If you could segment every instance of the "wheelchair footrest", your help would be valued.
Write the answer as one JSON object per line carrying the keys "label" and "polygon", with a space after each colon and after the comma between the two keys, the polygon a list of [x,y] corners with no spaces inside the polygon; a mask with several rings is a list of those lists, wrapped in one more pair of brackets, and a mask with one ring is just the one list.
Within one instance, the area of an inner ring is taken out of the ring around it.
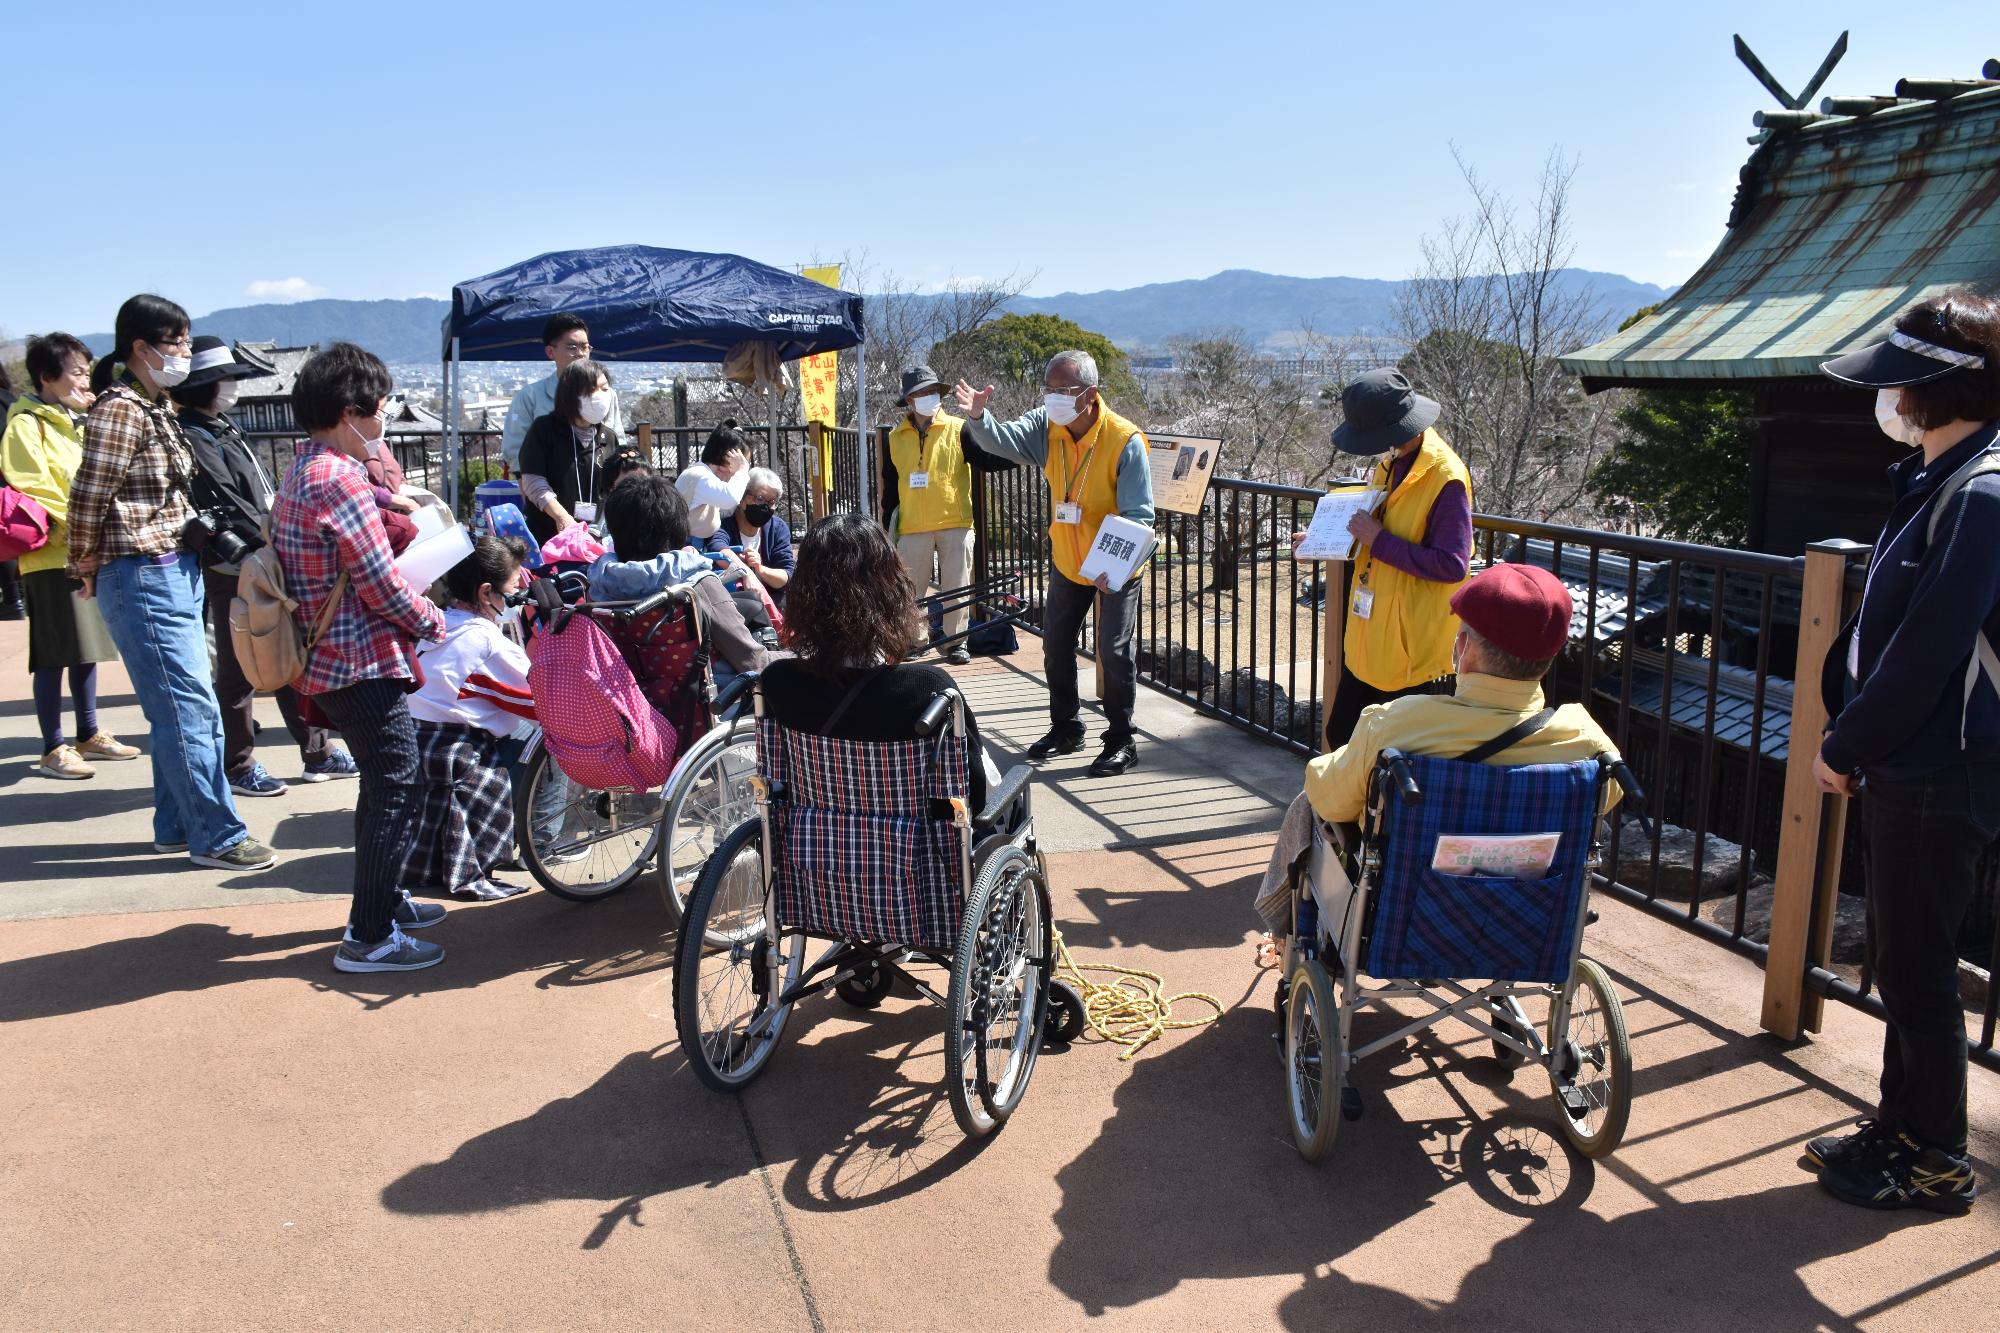
{"label": "wheelchair footrest", "polygon": [[1563,1111],[1573,1120],[1580,1121],[1587,1119],[1591,1110],[1589,1100],[1581,1089],[1572,1085],[1563,1087],[1558,1095]]}
{"label": "wheelchair footrest", "polygon": [[1360,1120],[1363,1113],[1363,1102],[1358,1088],[1345,1084],[1341,1089],[1341,1113],[1344,1119],[1351,1122]]}

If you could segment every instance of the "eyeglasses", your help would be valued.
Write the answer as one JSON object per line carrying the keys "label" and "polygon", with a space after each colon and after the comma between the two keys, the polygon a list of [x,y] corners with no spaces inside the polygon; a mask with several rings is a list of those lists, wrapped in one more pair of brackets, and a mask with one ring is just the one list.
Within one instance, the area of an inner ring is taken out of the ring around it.
{"label": "eyeglasses", "polygon": [[1045,386],[1047,394],[1060,394],[1075,399],[1088,390],[1092,386],[1078,386],[1070,388]]}
{"label": "eyeglasses", "polygon": [[578,343],[574,342],[558,344],[559,349],[577,355],[588,355],[592,350],[592,345],[587,342]]}
{"label": "eyeglasses", "polygon": [[191,351],[192,342],[190,334],[183,334],[176,338],[154,341],[153,346],[162,351]]}

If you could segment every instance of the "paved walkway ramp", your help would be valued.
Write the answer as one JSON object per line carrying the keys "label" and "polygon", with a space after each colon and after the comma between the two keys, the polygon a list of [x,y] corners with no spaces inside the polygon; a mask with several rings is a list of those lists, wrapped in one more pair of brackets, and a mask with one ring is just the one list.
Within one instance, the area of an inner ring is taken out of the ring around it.
{"label": "paved walkway ramp", "polygon": [[[1864,1110],[1880,1032],[1871,1021],[1834,1006],[1820,1040],[1789,1050],[1755,1034],[1757,974],[1748,964],[1612,904],[1588,940],[1626,997],[1639,1092],[1625,1146],[1603,1164],[1571,1156],[1556,1137],[1545,1079],[1506,1071],[1466,1029],[1445,1025],[1359,1067],[1366,1109],[1318,1168],[1297,1159],[1285,1129],[1270,1015],[1272,977],[1251,967],[1249,898],[1297,762],[1142,691],[1143,766],[1115,781],[1086,782],[1083,755],[1049,769],[1034,798],[1051,857],[1059,923],[1079,956],[1148,968],[1230,1005],[1220,1023],[1167,1037],[1127,1064],[1098,1042],[1046,1053],[1017,1118],[983,1146],[962,1141],[943,1098],[939,1012],[903,997],[866,1016],[827,1000],[805,1005],[769,1073],[742,1098],[716,1097],[692,1078],[674,1040],[661,912],[650,884],[581,909],[540,894],[450,911],[445,965],[407,978],[351,978],[329,969],[344,914],[352,783],[299,788],[244,813],[286,856],[276,871],[225,883],[150,852],[145,764],[110,766],[91,784],[37,779],[19,626],[0,626],[0,783],[7,873],[0,892],[0,1328],[56,1328],[1071,1328],[1979,1328],[2000,1299],[2000,1205],[1954,1221],[1880,1216],[1836,1205],[1800,1166],[1798,1143]],[[1019,751],[1045,724],[1028,651],[962,673],[996,747]],[[2000,1080],[1974,1073],[1981,1172],[1993,1181]],[[145,735],[127,684],[107,671],[108,721],[130,739]],[[264,759],[282,777],[298,771],[270,709]]]}

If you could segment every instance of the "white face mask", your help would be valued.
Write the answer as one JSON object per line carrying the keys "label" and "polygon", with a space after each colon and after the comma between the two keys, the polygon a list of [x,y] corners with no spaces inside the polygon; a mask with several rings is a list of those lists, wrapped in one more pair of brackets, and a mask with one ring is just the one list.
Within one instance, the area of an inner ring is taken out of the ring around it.
{"label": "white face mask", "polygon": [[[346,423],[348,429],[362,445],[359,458],[363,460],[373,456],[374,446],[378,444],[382,437],[379,433],[373,437],[363,435],[355,424],[351,417]],[[380,417],[371,418],[381,427],[382,423]]]}
{"label": "white face mask", "polygon": [[1066,393],[1049,392],[1045,394],[1044,402],[1048,417],[1054,423],[1061,426],[1069,426],[1080,416],[1077,399]]}
{"label": "white face mask", "polygon": [[592,425],[600,424],[608,417],[612,400],[610,390],[601,390],[579,400],[578,413],[583,421]]}
{"label": "white face mask", "polygon": [[918,396],[911,400],[910,408],[917,417],[928,418],[935,416],[941,405],[941,394],[929,393]]}
{"label": "white face mask", "polygon": [[1921,446],[1925,431],[1899,412],[1900,389],[1886,388],[1878,391],[1875,406],[1875,415],[1881,429],[1891,439],[1912,447]]}
{"label": "white face mask", "polygon": [[234,408],[239,396],[240,386],[237,381],[224,381],[218,385],[215,400],[211,410],[217,416],[225,415]]}
{"label": "white face mask", "polygon": [[185,380],[191,371],[192,355],[168,355],[149,345],[148,349],[161,363],[160,368],[153,372],[152,377],[158,387],[163,389],[177,386]]}

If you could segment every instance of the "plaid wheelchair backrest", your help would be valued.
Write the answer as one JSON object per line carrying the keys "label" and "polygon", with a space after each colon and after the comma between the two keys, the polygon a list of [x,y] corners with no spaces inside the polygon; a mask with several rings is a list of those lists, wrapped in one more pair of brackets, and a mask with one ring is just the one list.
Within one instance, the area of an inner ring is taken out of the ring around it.
{"label": "plaid wheelchair backrest", "polygon": [[840,740],[784,728],[770,718],[758,719],[758,772],[772,787],[773,875],[781,922],[821,935],[950,950],[956,945],[963,905],[960,830],[948,820],[936,817],[934,802],[967,795],[967,746],[956,737],[887,742]]}
{"label": "plaid wheelchair backrest", "polygon": [[[1417,805],[1405,805],[1390,786],[1384,805],[1385,837],[1363,969],[1384,979],[1438,978],[1560,983],[1566,981],[1576,938],[1598,800],[1599,766],[1596,761],[1508,767],[1424,756],[1407,757],[1422,794]],[[1507,838],[1559,834],[1546,874],[1447,874],[1435,866],[1441,837]]]}

